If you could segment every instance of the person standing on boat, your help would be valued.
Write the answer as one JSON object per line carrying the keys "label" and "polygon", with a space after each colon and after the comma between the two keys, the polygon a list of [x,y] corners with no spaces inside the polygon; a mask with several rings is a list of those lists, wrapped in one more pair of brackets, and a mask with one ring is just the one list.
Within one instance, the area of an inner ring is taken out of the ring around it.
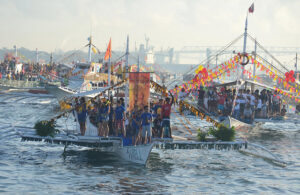
{"label": "person standing on boat", "polygon": [[113,135],[114,133],[113,126],[114,114],[113,101],[113,97],[111,97],[110,99],[109,110],[110,108],[109,115],[108,127],[109,129],[109,135]]}
{"label": "person standing on boat", "polygon": [[162,119],[162,129],[164,137],[167,137],[172,138],[172,131],[170,125],[170,119],[171,111],[171,107],[174,101],[174,98],[172,94],[170,93],[171,98],[172,96],[171,104],[170,102],[170,98],[167,97],[164,104],[163,103],[161,115]]}
{"label": "person standing on boat", "polygon": [[98,111],[98,136],[108,136],[108,129],[109,111],[109,102],[104,98],[103,98]]}
{"label": "person standing on boat", "polygon": [[198,91],[198,108],[202,108],[203,110],[204,106],[204,102],[205,90],[204,91],[203,86],[200,86],[199,90]]}
{"label": "person standing on boat", "polygon": [[244,110],[244,120],[246,123],[250,123],[251,124],[253,120],[253,114],[250,103],[247,103]]}
{"label": "person standing on boat", "polygon": [[214,112],[214,108],[213,110],[214,106],[213,104],[215,97],[214,90],[210,87],[208,91],[208,111],[210,112]]}
{"label": "person standing on boat", "polygon": [[233,118],[240,119],[240,103],[242,98],[243,97],[239,94],[236,99],[234,109],[233,115],[235,117]]}
{"label": "person standing on boat", "polygon": [[148,110],[148,106],[144,106],[144,111],[141,116],[142,128],[142,143],[146,144],[148,140],[148,143],[151,143],[151,139],[152,133],[151,129],[152,115]]}
{"label": "person standing on boat", "polygon": [[277,91],[275,91],[273,97],[272,96],[273,108],[273,115],[276,115],[280,113],[281,98],[280,97],[278,93],[277,95]]}
{"label": "person standing on boat", "polygon": [[268,118],[268,109],[267,100],[265,99],[263,100],[262,101],[261,116],[261,118],[265,118],[264,119]]}
{"label": "person standing on boat", "polygon": [[246,103],[246,97],[247,97],[245,93],[244,93],[242,89],[240,89],[238,95],[239,97],[240,95],[240,114],[239,118],[242,118],[243,116],[244,110]]}
{"label": "person standing on boat", "polygon": [[138,108],[136,104],[134,107],[134,109],[131,114],[131,126],[133,130],[134,135],[133,136],[133,145],[136,145],[138,143],[140,135],[140,117],[138,116],[142,115],[140,114]]}
{"label": "person standing on boat", "polygon": [[261,118],[262,103],[262,101],[258,94],[256,94],[256,104],[255,117],[257,118]]}
{"label": "person standing on boat", "polygon": [[273,106],[272,98],[273,100],[272,96],[273,96],[271,91],[268,90],[267,92],[267,96],[268,100],[267,98],[268,108],[268,116],[270,117],[273,113],[273,108],[272,104]]}
{"label": "person standing on boat", "polygon": [[117,106],[115,110],[115,124],[116,130],[115,135],[118,136],[120,131],[124,137],[126,136],[126,132],[124,124],[126,114],[125,116],[125,110],[124,105],[123,107],[120,100],[117,101]]}
{"label": "person standing on boat", "polygon": [[86,135],[85,134],[86,128],[86,122],[87,112],[86,105],[84,97],[83,96],[80,100],[80,105],[78,105],[76,109],[77,113],[78,121],[80,125],[80,131],[82,136]]}
{"label": "person standing on boat", "polygon": [[152,111],[153,109],[154,114],[153,114],[155,118],[157,115],[159,110],[161,110],[163,103],[163,99],[159,99],[159,102],[158,102],[154,105]]}
{"label": "person standing on boat", "polygon": [[178,97],[179,95],[179,101],[180,105],[179,110],[181,115],[183,111],[183,104],[182,104],[185,98],[186,97],[190,94],[187,92],[186,93],[184,88],[182,88],[181,91],[180,90]]}
{"label": "person standing on boat", "polygon": [[218,93],[218,109],[223,115],[224,113],[224,105],[226,97],[225,90],[224,86],[223,88],[222,86],[221,91],[222,92]]}

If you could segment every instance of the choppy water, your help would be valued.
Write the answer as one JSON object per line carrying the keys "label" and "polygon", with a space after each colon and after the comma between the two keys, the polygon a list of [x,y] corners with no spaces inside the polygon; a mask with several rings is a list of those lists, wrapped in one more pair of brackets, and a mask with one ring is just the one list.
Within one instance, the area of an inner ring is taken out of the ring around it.
{"label": "choppy water", "polygon": [[[260,158],[245,155],[236,151],[176,150],[153,150],[146,166],[125,162],[110,154],[87,149],[88,148],[71,147],[63,155],[63,146],[37,142],[22,142],[12,129],[4,127],[8,123],[21,126],[32,126],[38,119],[46,119],[54,115],[58,112],[55,100],[48,98],[29,97],[25,98],[0,93],[0,193],[7,194],[113,194],[126,193],[201,194],[245,194],[249,193],[262,194],[300,194],[300,118],[296,119],[296,123],[292,122],[268,123],[257,128],[246,136],[252,142],[262,145],[278,155],[283,160],[288,162],[287,167],[281,167]],[[177,117],[171,122],[178,127],[177,134],[188,134]],[[206,123],[192,120],[194,126],[208,125]],[[59,123],[64,124],[63,119]]]}

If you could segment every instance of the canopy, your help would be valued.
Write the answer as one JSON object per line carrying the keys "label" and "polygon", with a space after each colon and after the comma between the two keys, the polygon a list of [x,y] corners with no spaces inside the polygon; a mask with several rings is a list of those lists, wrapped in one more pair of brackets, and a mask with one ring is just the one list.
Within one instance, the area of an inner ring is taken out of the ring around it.
{"label": "canopy", "polygon": [[103,88],[99,88],[97,89],[84,92],[72,94],[73,97],[77,97],[90,96],[94,97],[95,96],[99,94],[109,88],[110,87],[101,87]]}

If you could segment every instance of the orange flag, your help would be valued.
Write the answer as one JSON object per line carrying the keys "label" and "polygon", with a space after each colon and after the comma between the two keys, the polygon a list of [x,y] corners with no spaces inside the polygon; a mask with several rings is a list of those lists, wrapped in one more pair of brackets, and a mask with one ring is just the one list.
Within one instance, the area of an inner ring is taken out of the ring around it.
{"label": "orange flag", "polygon": [[111,38],[110,40],[105,54],[104,60],[109,60],[107,59],[111,58]]}

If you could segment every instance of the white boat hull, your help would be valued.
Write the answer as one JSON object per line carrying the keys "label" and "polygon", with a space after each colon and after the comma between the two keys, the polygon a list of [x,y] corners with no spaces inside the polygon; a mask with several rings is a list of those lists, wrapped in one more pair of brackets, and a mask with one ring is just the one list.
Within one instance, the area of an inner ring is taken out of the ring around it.
{"label": "white boat hull", "polygon": [[229,116],[223,121],[222,120],[222,124],[223,124],[228,127],[233,128],[231,127],[235,127],[236,130],[248,130],[253,127],[252,126],[252,125],[245,123]]}
{"label": "white boat hull", "polygon": [[75,91],[69,90],[66,88],[54,85],[46,85],[45,88],[48,92],[57,98],[59,102],[60,101],[62,100],[66,97],[70,97],[73,93],[74,95]]}
{"label": "white boat hull", "polygon": [[145,165],[149,157],[149,155],[152,149],[154,144],[152,143],[150,144],[145,145],[129,146],[124,146],[117,149],[117,154],[123,159],[127,161]]}

